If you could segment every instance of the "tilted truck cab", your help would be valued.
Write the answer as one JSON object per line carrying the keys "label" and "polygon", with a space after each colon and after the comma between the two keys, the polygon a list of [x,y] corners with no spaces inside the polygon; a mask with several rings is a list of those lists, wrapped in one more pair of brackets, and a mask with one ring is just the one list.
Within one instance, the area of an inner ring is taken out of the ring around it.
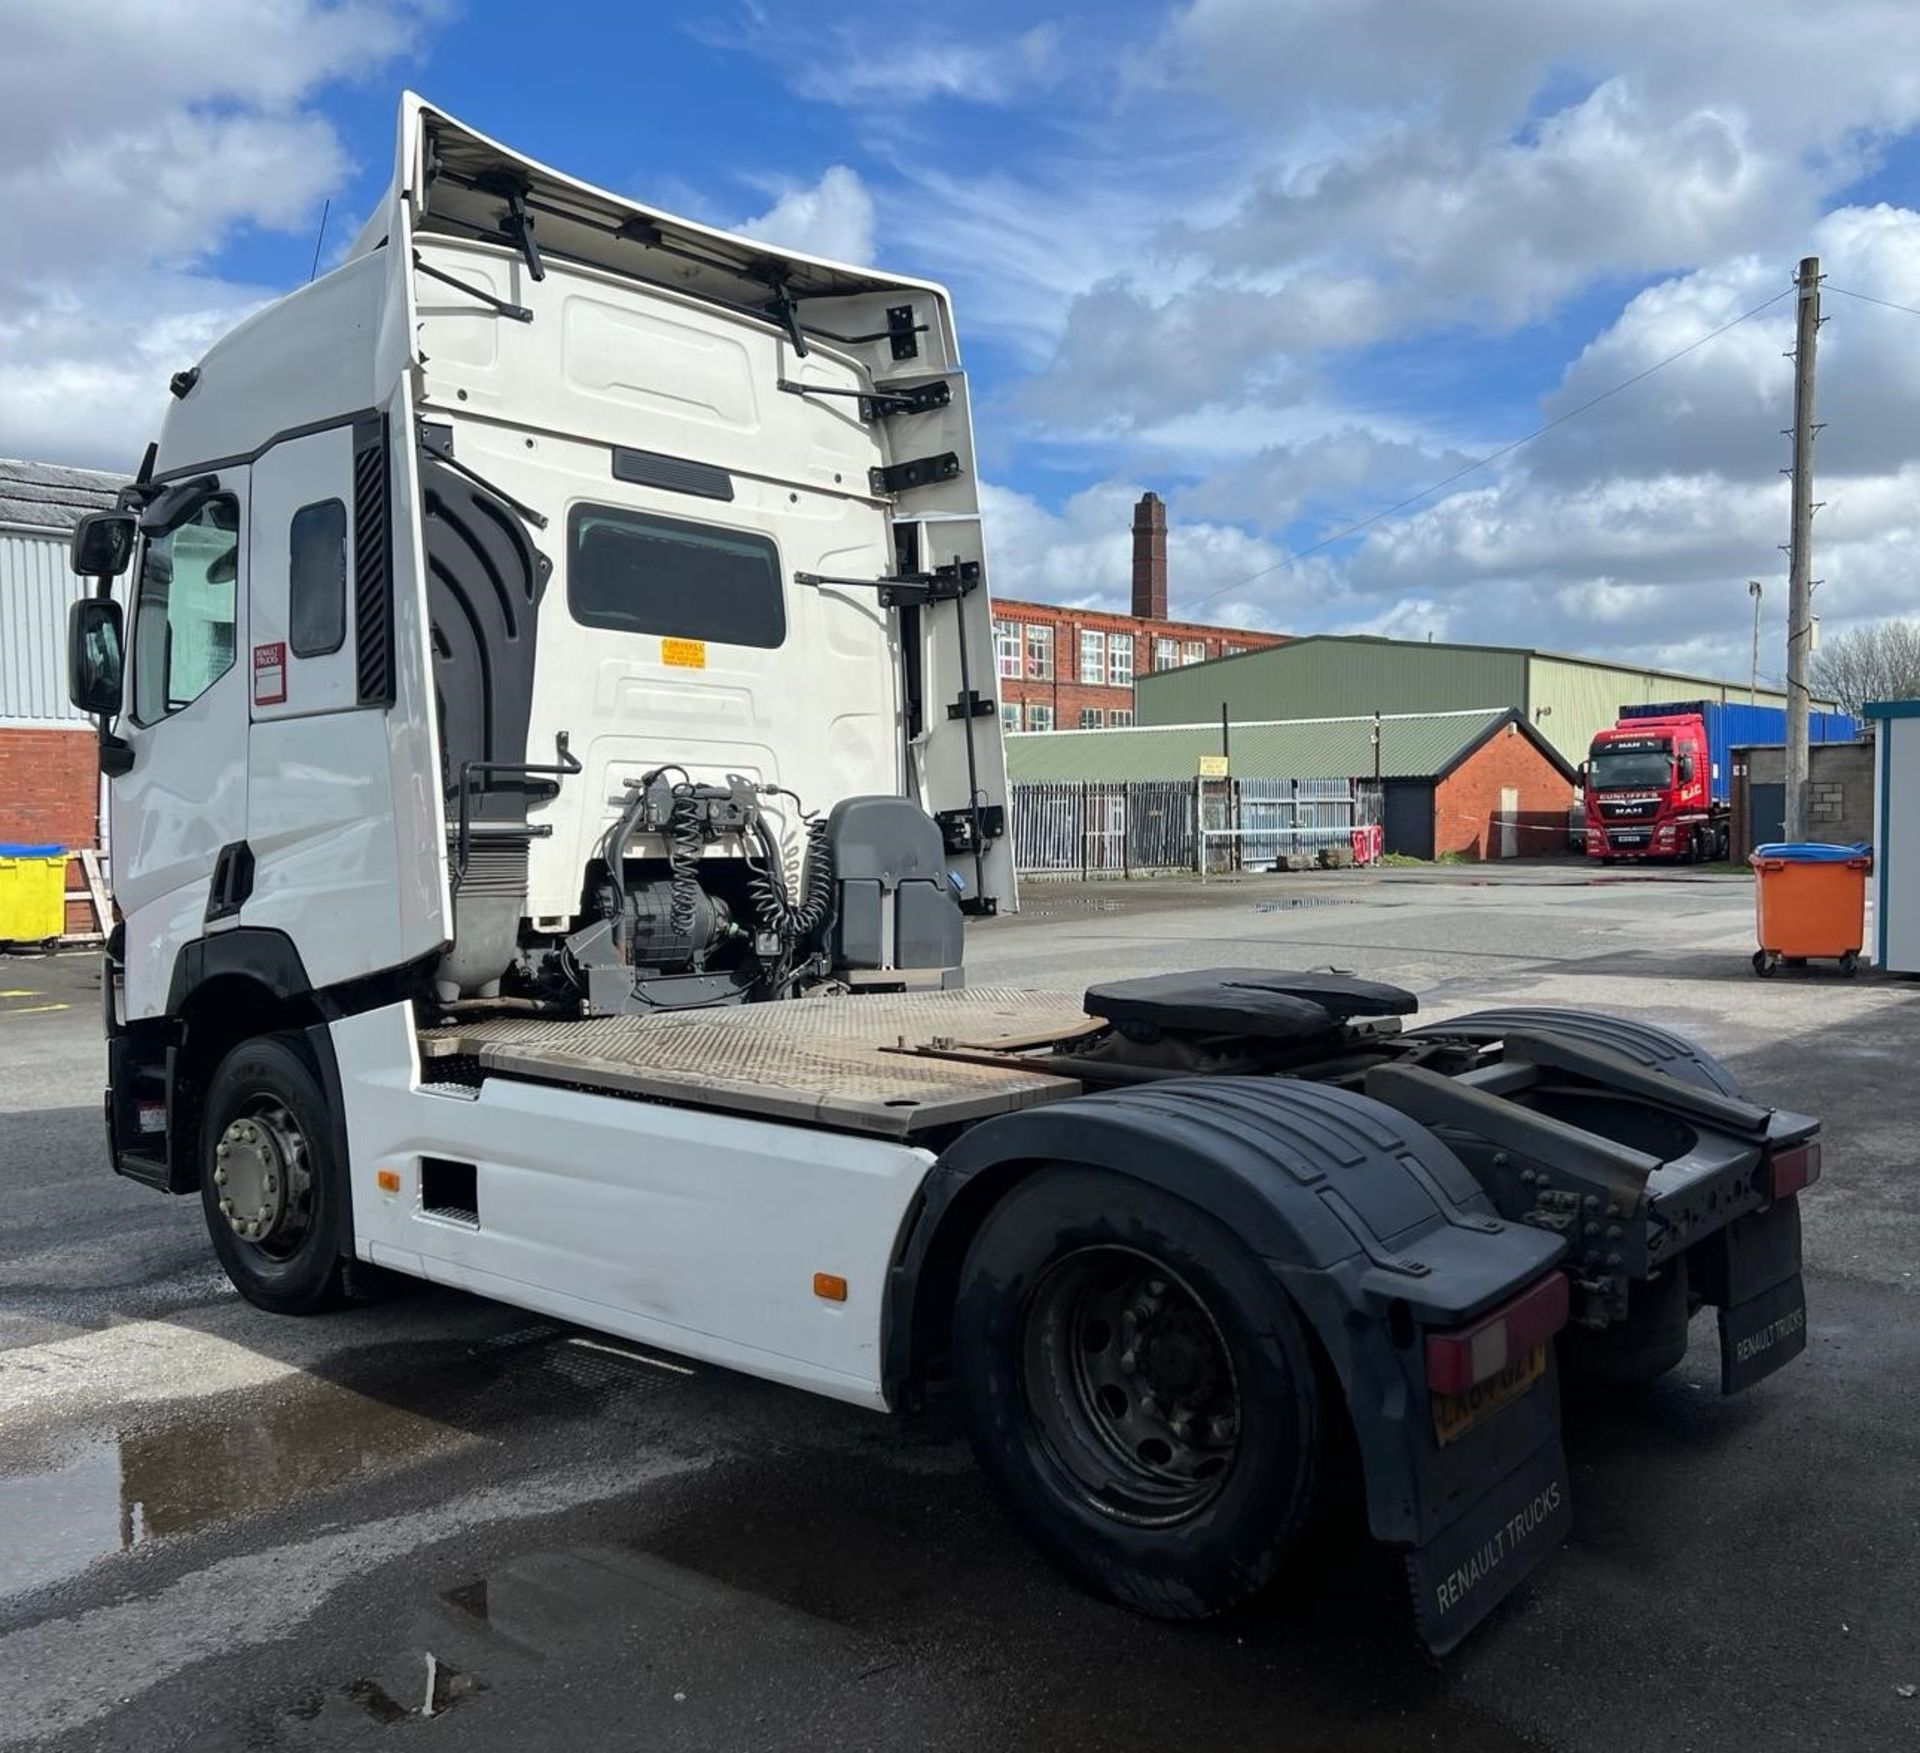
{"label": "tilted truck cab", "polygon": [[1343,1456],[1355,1456],[1372,1533],[1406,1551],[1421,1635],[1447,1650],[1550,1551],[1570,1523],[1558,1418],[1559,1360],[1634,1380],[1677,1364],[1697,1305],[1720,1308],[1724,1387],[1759,1379],[1805,1343],[1796,1194],[1819,1170],[1815,1122],[1749,1102],[1710,1058],[1657,1028],[1580,1013],[1513,1010],[1409,1030],[1412,994],[1347,977],[1236,969],[1119,981],[1078,996],[964,985],[962,924],[1015,902],[967,382],[939,288],[765,248],[585,187],[406,98],[391,192],[344,264],[250,319],[174,380],[161,436],[123,507],[76,532],[75,567],[101,584],[73,613],[72,696],[100,719],[123,922],[109,946],[107,1137],[119,1172],[202,1202],[216,1254],[243,1295],[288,1314],[328,1307],[382,1269],[446,1283],[876,1409],[958,1393],[983,1467],[1034,1540],[1082,1581],[1145,1611],[1178,1618],[1230,1609],[1277,1578]]}

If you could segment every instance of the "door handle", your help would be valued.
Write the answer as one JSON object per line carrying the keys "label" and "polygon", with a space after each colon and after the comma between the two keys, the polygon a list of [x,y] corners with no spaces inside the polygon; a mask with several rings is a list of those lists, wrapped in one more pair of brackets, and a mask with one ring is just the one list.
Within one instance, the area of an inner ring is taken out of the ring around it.
{"label": "door handle", "polygon": [[248,844],[243,841],[224,846],[217,857],[211,881],[209,899],[204,918],[207,923],[236,916],[251,894],[254,877],[254,857]]}

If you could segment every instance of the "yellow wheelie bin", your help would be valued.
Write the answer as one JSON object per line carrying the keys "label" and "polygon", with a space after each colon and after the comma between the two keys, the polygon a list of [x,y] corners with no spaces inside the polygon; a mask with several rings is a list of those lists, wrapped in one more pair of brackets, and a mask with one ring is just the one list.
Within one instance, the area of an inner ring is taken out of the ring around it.
{"label": "yellow wheelie bin", "polygon": [[64,899],[67,853],[59,846],[0,843],[0,943],[53,943],[64,931]]}

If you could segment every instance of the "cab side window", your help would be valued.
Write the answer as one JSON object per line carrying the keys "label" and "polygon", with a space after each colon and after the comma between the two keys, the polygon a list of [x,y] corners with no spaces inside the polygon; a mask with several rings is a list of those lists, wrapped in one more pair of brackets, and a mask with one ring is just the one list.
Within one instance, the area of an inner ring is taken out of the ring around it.
{"label": "cab side window", "polygon": [[293,655],[308,658],[338,651],[345,637],[347,566],[347,513],[343,502],[336,498],[301,507],[292,518],[290,532],[289,627]]}
{"label": "cab side window", "polygon": [[132,636],[132,718],[137,725],[150,725],[192,703],[233,666],[235,653],[240,511],[235,497],[220,494],[203,504],[193,517],[166,534],[148,539],[137,588]]}

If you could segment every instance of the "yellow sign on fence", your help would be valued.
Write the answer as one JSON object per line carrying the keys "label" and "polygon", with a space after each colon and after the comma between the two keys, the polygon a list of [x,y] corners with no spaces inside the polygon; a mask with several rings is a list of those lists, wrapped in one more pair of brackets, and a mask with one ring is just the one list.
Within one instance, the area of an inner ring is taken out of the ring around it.
{"label": "yellow sign on fence", "polygon": [[1222,754],[1203,754],[1198,757],[1198,778],[1225,778],[1229,776],[1229,758]]}

